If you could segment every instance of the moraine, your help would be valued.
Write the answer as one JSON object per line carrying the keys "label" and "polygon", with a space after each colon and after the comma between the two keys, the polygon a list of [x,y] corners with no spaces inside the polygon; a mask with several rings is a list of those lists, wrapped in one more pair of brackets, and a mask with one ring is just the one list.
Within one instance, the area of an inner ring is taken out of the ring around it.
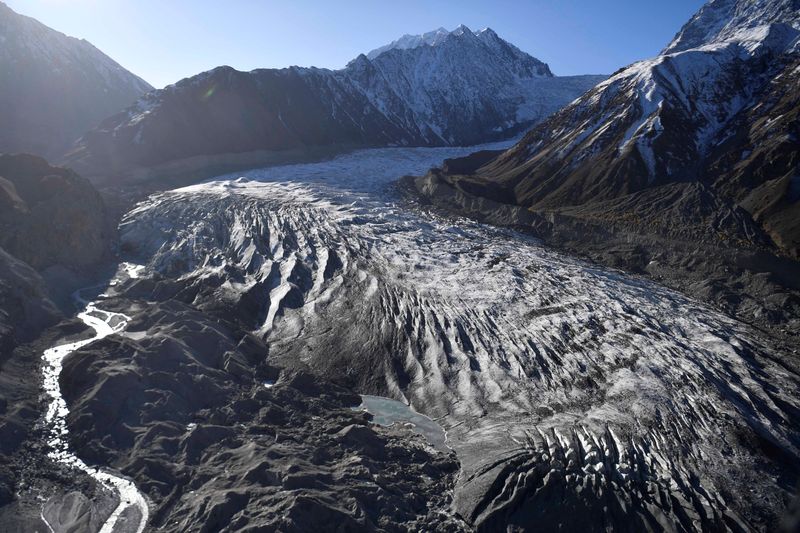
{"label": "moraine", "polygon": [[[447,432],[447,444],[457,454],[462,470],[455,492],[454,509],[468,521],[490,527],[497,521],[550,520],[557,509],[546,510],[555,486],[577,510],[599,501],[612,516],[616,506],[648,525],[668,523],[677,528],[706,527],[735,528],[744,521],[736,510],[749,506],[774,508],[785,493],[779,464],[763,448],[787,457],[798,457],[799,376],[763,341],[742,324],[653,283],[566,257],[519,233],[460,219],[445,219],[407,205],[394,184],[402,175],[423,173],[443,159],[467,154],[475,148],[361,150],[326,162],[255,170],[152,196],[128,213],[120,228],[125,249],[152,274],[184,280],[224,279],[212,296],[229,302],[259,294],[252,330],[268,341],[270,362],[280,366],[305,365],[334,380],[351,383],[358,393],[390,396],[437,420]],[[764,503],[748,503],[744,488]]]}

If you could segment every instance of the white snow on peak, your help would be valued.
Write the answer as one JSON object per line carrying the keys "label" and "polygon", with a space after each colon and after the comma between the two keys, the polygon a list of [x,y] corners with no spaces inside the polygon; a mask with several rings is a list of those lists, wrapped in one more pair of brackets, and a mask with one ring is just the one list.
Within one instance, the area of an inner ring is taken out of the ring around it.
{"label": "white snow on peak", "polygon": [[471,32],[471,30],[466,26],[462,24],[461,23],[458,27],[451,32],[454,35],[463,35],[463,34]]}
{"label": "white snow on peak", "polygon": [[796,0],[711,0],[700,9],[681,29],[670,44],[663,50],[662,54],[675,53],[715,43],[735,40],[744,36],[753,36],[748,30],[753,30],[772,25],[783,25],[800,30],[800,2]]}
{"label": "white snow on peak", "polygon": [[[668,100],[672,108],[678,108],[695,123],[694,143],[699,152],[704,152],[730,119],[745,107],[754,88],[750,84],[737,79],[735,70],[729,66],[760,57],[768,58],[800,48],[800,10],[792,8],[799,0],[711,0],[681,30],[670,45],[657,57],[632,64],[597,86],[607,96],[623,91],[628,95],[626,100],[633,103],[621,114],[635,113],[637,117],[629,126],[618,146],[619,153],[634,148],[638,150],[652,177],[655,173],[652,143],[664,129],[659,118]],[[604,123],[601,119],[594,127],[599,129]],[[613,121],[619,117],[604,117]]]}
{"label": "white snow on peak", "polygon": [[406,50],[416,48],[423,46],[436,46],[442,42],[451,35],[458,36],[470,33],[476,36],[480,36],[489,33],[493,33],[491,29],[487,28],[474,32],[465,25],[461,24],[453,30],[449,31],[442,27],[419,35],[411,35],[407,34],[396,40],[388,44],[375,49],[368,53],[367,57],[371,60],[388,51],[394,49]]}
{"label": "white snow on peak", "polygon": [[[561,107],[591,86],[591,79],[579,78],[548,82],[553,76],[547,65],[505,41],[489,28],[474,31],[463,24],[449,32],[442,28],[417,36],[405,36],[350,63],[347,70],[348,81],[353,82],[374,106],[393,121],[402,123],[434,142],[453,143],[454,135],[477,127],[482,116],[495,116],[494,131],[510,130],[518,124],[538,121]],[[385,53],[389,50],[403,50],[407,53]]]}

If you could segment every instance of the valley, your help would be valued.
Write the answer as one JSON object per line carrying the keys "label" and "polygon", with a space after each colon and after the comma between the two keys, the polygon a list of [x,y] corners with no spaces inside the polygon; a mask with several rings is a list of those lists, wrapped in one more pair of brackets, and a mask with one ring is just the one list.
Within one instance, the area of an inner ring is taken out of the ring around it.
{"label": "valley", "polygon": [[[127,316],[117,313],[108,313],[97,307],[95,302],[89,302],[81,296],[82,291],[77,291],[74,297],[78,306],[85,309],[77,317],[96,332],[94,336],[74,342],[56,346],[43,353],[44,367],[43,374],[44,388],[51,401],[47,408],[44,421],[49,430],[48,445],[51,449],[49,458],[68,467],[81,470],[116,494],[119,502],[99,528],[100,533],[122,532],[141,533],[146,526],[149,509],[147,503],[131,481],[87,465],[69,450],[67,435],[66,416],[68,409],[61,395],[59,381],[64,358],[74,351],[97,340],[120,331],[125,328]],[[49,513],[47,507],[42,513],[42,518],[51,530],[60,529],[61,524],[49,524]]]}
{"label": "valley", "polygon": [[[376,394],[407,402],[442,425],[461,468],[451,496],[458,514],[478,529],[531,520],[534,508],[541,523],[564,523],[563,504],[580,510],[569,527],[593,528],[617,522],[622,511],[642,527],[731,529],[768,526],[778,518],[796,477],[798,371],[790,354],[780,352],[748,327],[654,283],[564,257],[522,234],[461,219],[442,218],[407,205],[394,181],[404,174],[419,173],[456,152],[452,149],[382,149],[361,151],[322,163],[293,165],[246,172],[151,196],[125,216],[119,230],[126,259],[145,266],[140,277],[117,286],[107,305],[129,312],[132,320],[114,343],[121,358],[64,367],[76,441],[89,445],[93,455],[108,458],[160,502],[172,485],[152,484],[163,475],[133,465],[148,461],[169,421],[202,426],[215,418],[198,408],[218,401],[205,381],[187,381],[197,364],[214,366],[215,350],[201,349],[194,364],[173,366],[170,381],[181,382],[181,398],[204,397],[167,412],[138,402],[165,386],[144,376],[157,369],[141,366],[167,338],[180,339],[181,346],[208,346],[220,327],[254,332],[265,341],[266,362],[281,382],[283,373],[305,372],[362,394]],[[188,502],[184,492],[153,512],[162,518]],[[120,406],[116,419],[108,419],[97,410],[110,403]],[[176,301],[190,314],[162,314]],[[217,495],[244,489],[233,479]],[[111,379],[122,385],[98,389],[94,384]],[[235,510],[249,517],[251,505],[245,502]],[[219,362],[226,373],[236,373],[234,363]],[[111,434],[101,445],[90,435]],[[741,486],[747,486],[751,497],[740,498]],[[143,376],[131,382],[120,373]]]}
{"label": "valley", "polygon": [[[655,4],[573,2],[478,9],[460,4],[341,4],[168,2],[147,10],[142,2],[63,3],[0,1],[0,436],[0,532],[72,533],[381,531],[506,532],[795,532],[800,521],[800,0],[689,0]],[[157,90],[85,40],[67,36],[14,9],[95,39],[132,66],[157,76]],[[473,23],[390,39],[438,18]],[[497,21],[522,49],[483,25]]]}

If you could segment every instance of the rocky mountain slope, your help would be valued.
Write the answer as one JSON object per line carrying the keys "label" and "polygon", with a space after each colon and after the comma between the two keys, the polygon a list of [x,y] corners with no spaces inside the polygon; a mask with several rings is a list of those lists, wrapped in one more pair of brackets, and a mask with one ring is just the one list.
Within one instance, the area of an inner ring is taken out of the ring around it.
{"label": "rocky mountain slope", "polygon": [[0,153],[28,152],[51,158],[62,155],[84,132],[93,127],[102,119],[129,105],[153,87],[129,72],[86,41],[70,37],[51,29],[35,20],[18,14],[0,2],[0,86]]}
{"label": "rocky mountain slope", "polygon": [[78,268],[97,263],[107,255],[114,230],[106,211],[105,203],[96,189],[85,179],[68,169],[50,166],[46,161],[35,156],[21,154],[17,155],[0,155],[0,247],[39,271],[55,265]]}
{"label": "rocky mountain slope", "polygon": [[67,169],[52,166],[37,156],[21,155],[0,155],[0,368],[17,344],[33,340],[45,327],[53,324],[61,314],[51,299],[59,300],[70,291],[70,284],[90,272],[93,267],[110,258],[114,231],[103,200],[98,192],[88,181]]}
{"label": "rocky mountain slope", "polygon": [[[78,287],[98,277],[97,266],[111,256],[112,230],[103,199],[89,182],[68,169],[51,166],[38,156],[21,155],[0,155],[0,436],[0,529],[11,531],[45,530],[39,520],[42,510],[37,494],[28,493],[33,483],[62,486],[78,486],[86,483],[85,477],[70,471],[54,469],[43,448],[41,369],[42,352],[50,343],[82,333],[84,326],[67,321],[56,326],[64,317],[69,294]],[[72,500],[79,512],[81,502]],[[84,486],[87,495],[94,491]]]}
{"label": "rocky mountain slope", "polygon": [[[359,56],[340,71],[314,68],[261,69],[245,73],[221,66],[140,98],[135,104],[86,134],[68,157],[68,163],[86,175],[113,176],[139,168],[201,157],[304,150],[315,147],[466,145],[509,136],[541,120],[595,84],[602,76],[553,77],[547,65],[507,43],[489,28],[476,33],[462,26],[451,32],[441,32],[435,41],[391,46],[379,52]],[[208,166],[213,160],[203,159],[199,166]]]}
{"label": "rocky mountain slope", "polygon": [[[630,254],[620,263],[657,274],[658,264],[666,262],[683,271],[687,255],[699,255],[707,262],[715,257],[711,249],[725,249],[736,271],[767,272],[770,281],[796,290],[796,264],[776,257],[800,258],[800,170],[798,110],[800,106],[800,3],[794,0],[756,1],[712,0],[691,19],[658,57],[625,67],[529,132],[521,142],[502,154],[469,163],[451,164],[455,171],[440,172],[417,184],[430,192],[437,182],[467,195],[524,208],[526,218],[535,217],[540,233],[589,252],[601,234],[608,250],[612,241],[641,244],[634,259]],[[655,257],[666,248],[694,246],[698,253],[684,251],[671,258]],[[649,243],[628,234],[653,236]],[[769,297],[769,289],[758,298]]]}
{"label": "rocky mountain slope", "polygon": [[56,307],[49,299],[44,282],[36,271],[26,264],[0,248],[0,369],[6,356],[18,343],[32,340],[44,327],[54,324],[60,315]]}
{"label": "rocky mountain slope", "polygon": [[51,300],[61,303],[92,268],[110,258],[115,233],[104,201],[96,189],[85,179],[68,169],[52,166],[37,156],[21,154],[17,155],[0,155],[0,363],[20,343],[29,341],[59,317],[57,307]]}

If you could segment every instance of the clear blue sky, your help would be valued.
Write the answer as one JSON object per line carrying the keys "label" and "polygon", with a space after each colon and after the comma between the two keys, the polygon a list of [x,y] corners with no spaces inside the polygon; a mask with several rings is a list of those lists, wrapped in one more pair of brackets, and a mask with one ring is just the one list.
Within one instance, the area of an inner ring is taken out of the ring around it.
{"label": "clear blue sky", "polygon": [[86,39],[120,63],[158,88],[224,63],[242,70],[293,65],[341,68],[351,59],[407,33],[416,34],[443,26],[450,30],[462,23],[475,30],[488,26],[521,49],[548,63],[555,74],[609,73],[636,60],[655,55],[704,2],[700,0],[462,0],[458,1],[424,0],[282,0],[4,0],[13,9],[69,35]]}

